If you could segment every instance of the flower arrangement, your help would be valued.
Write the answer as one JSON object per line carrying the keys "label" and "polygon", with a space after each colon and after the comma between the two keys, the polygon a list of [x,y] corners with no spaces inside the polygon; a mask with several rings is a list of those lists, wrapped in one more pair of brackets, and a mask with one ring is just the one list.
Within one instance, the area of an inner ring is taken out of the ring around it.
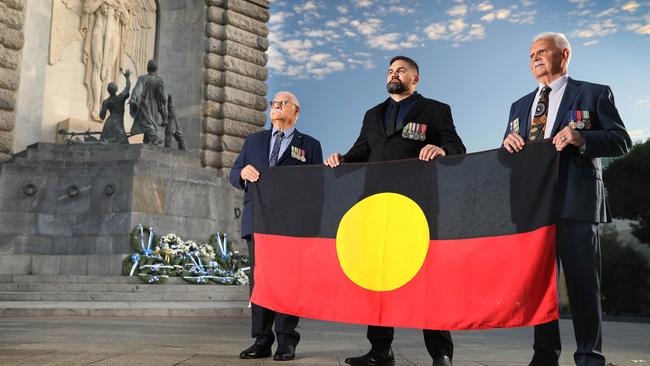
{"label": "flower arrangement", "polygon": [[131,246],[134,252],[123,260],[123,275],[138,276],[144,283],[157,284],[163,283],[170,277],[182,277],[185,281],[195,284],[207,284],[211,282],[228,285],[248,285],[249,260],[247,256],[235,251],[226,233],[217,233],[211,236],[209,242],[196,243],[190,240],[186,241],[174,233],[169,233],[158,237],[150,226],[137,225],[131,233]]}

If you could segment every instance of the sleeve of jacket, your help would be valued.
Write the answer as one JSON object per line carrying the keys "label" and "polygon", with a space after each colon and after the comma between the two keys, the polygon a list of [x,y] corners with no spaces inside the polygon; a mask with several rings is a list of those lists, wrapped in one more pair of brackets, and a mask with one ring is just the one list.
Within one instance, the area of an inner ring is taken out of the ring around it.
{"label": "sleeve of jacket", "polygon": [[441,122],[438,125],[438,130],[437,132],[440,143],[440,147],[443,148],[448,155],[465,154],[466,149],[456,131],[453,121],[450,107],[444,103],[442,110]]}
{"label": "sleeve of jacket", "polygon": [[503,138],[504,141],[509,134],[510,134],[511,130],[510,122],[514,120],[515,119],[514,114],[514,108],[515,104],[513,103],[511,106],[508,121],[506,125],[506,129]]}
{"label": "sleeve of jacket", "polygon": [[619,156],[627,153],[630,149],[632,144],[631,139],[622,121],[614,102],[614,97],[609,87],[603,87],[597,98],[596,105],[596,112],[601,129],[587,130],[582,131],[586,145],[584,155],[588,157],[598,157]]}
{"label": "sleeve of jacket", "polygon": [[240,178],[241,170],[245,167],[246,163],[246,156],[249,140],[250,139],[246,138],[243,145],[241,152],[238,157],[235,161],[229,175],[229,180],[232,186],[239,189],[245,189],[245,183],[243,179]]}
{"label": "sleeve of jacket", "polygon": [[311,157],[310,164],[318,165],[323,164],[323,157],[321,145],[319,141],[318,140],[314,140],[314,146],[311,153]]}
{"label": "sleeve of jacket", "polygon": [[370,149],[367,136],[367,127],[369,118],[369,110],[365,115],[359,136],[351,148],[343,157],[345,162],[367,162],[370,155]]}

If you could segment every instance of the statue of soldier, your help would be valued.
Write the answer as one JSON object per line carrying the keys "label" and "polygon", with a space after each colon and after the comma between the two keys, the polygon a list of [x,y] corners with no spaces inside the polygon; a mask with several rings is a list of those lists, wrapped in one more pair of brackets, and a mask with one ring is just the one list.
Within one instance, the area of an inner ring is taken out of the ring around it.
{"label": "statue of soldier", "polygon": [[172,144],[172,137],[176,140],[178,147],[179,151],[187,151],[187,149],[181,129],[176,116],[175,109],[172,102],[172,96],[168,95],[167,105],[168,109],[168,121],[167,125],[165,129],[165,138],[164,147],[169,148]]}
{"label": "statue of soldier", "polygon": [[103,121],[106,117],[106,111],[110,112],[109,118],[105,120],[103,129],[100,137],[100,141],[112,143],[123,143],[128,144],[128,139],[125,132],[124,123],[124,109],[125,103],[129,96],[130,84],[130,72],[127,68],[123,74],[126,79],[126,85],[123,91],[118,96],[116,93],[118,88],[116,84],[112,82],[108,83],[107,90],[110,96],[102,102],[101,108],[99,116]]}
{"label": "statue of soldier", "polygon": [[167,93],[162,78],[157,75],[158,63],[154,60],[149,60],[147,66],[147,74],[139,77],[134,88],[130,101],[130,112],[134,120],[131,130],[131,134],[144,134],[144,143],[153,144],[160,144],[163,142],[158,133],[158,126],[166,127],[167,123]]}

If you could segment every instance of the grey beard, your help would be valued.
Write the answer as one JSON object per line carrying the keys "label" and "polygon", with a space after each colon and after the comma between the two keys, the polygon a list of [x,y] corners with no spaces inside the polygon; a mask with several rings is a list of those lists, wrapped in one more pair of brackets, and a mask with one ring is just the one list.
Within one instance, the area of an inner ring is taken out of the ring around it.
{"label": "grey beard", "polygon": [[400,94],[406,91],[406,89],[401,81],[397,80],[396,81],[398,82],[394,83],[392,81],[388,83],[386,87],[389,94]]}

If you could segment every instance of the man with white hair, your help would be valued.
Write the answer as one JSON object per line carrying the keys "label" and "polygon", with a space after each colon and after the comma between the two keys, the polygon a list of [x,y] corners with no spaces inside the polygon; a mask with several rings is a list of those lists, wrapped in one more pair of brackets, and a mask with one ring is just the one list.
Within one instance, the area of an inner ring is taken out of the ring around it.
{"label": "man with white hair", "polygon": [[[320,141],[298,131],[295,126],[300,110],[299,100],[290,92],[283,91],[275,94],[274,98],[270,103],[270,117],[273,128],[249,135],[246,139],[241,152],[234,164],[229,177],[231,183],[234,187],[245,190],[241,230],[243,239],[247,240],[251,266],[250,277],[250,288],[252,293],[254,282],[254,267],[255,263],[252,212],[248,184],[256,182],[261,178],[258,168],[265,167],[318,164],[323,163]],[[278,346],[273,358],[278,362],[295,359],[295,349],[300,339],[300,335],[296,330],[299,318],[295,316],[279,313],[252,303],[252,325],[251,334],[255,341],[253,345],[240,353],[240,358],[247,359],[265,358],[271,356],[271,348],[276,337],[271,329],[273,325],[277,336]]]}
{"label": "man with white hair", "polygon": [[[527,143],[550,138],[560,154],[558,188],[559,198],[556,231],[556,251],[564,271],[572,314],[577,349],[574,355],[576,366],[605,366],[605,359],[601,351],[602,339],[602,327],[600,279],[601,271],[599,229],[599,224],[611,221],[603,184],[600,157],[620,156],[628,152],[631,146],[631,140],[615,106],[612,92],[608,86],[575,80],[568,76],[568,67],[571,55],[571,48],[568,39],[561,33],[542,33],[534,38],[530,51],[530,70],[539,84],[535,90],[512,104],[503,146],[512,154],[521,151]],[[535,326],[534,354],[530,366],[558,366],[561,347],[558,321]]]}

